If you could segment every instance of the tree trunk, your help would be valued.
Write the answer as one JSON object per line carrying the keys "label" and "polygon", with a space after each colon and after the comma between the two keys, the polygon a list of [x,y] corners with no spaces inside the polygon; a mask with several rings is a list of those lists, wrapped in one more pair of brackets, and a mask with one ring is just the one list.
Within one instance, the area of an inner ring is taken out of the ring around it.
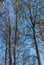
{"label": "tree trunk", "polygon": [[12,65],[12,61],[11,54],[11,47],[10,44],[11,46],[10,41],[11,32],[10,27],[10,23],[9,25],[9,64]]}
{"label": "tree trunk", "polygon": [[7,44],[6,42],[6,46],[5,55],[5,65],[6,65],[7,57]]}
{"label": "tree trunk", "polygon": [[16,22],[15,33],[15,37],[14,48],[14,65],[16,65],[16,48],[15,47],[17,43],[17,11],[16,14]]}
{"label": "tree trunk", "polygon": [[38,65],[41,65],[41,62],[39,53],[38,46],[36,41],[35,30],[35,24],[33,24],[33,34],[35,46],[37,56],[38,60]]}

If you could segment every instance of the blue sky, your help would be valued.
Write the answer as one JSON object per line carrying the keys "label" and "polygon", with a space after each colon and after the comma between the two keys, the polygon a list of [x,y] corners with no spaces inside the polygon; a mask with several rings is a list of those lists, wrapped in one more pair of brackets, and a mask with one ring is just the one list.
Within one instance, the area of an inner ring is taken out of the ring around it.
{"label": "blue sky", "polygon": [[[10,2],[9,9],[8,7],[10,14],[9,13],[10,18],[11,22],[12,20],[11,24],[12,22],[14,28],[14,24],[15,18],[13,5],[11,1],[8,0],[8,2]],[[41,53],[40,52],[41,61],[42,65],[44,65],[44,52],[43,54]],[[3,47],[3,51],[5,48],[5,43],[4,45],[0,36],[0,47],[4,46]],[[2,49],[0,49],[0,55],[3,55],[1,56],[0,57],[1,58],[4,56],[5,52],[2,52]],[[36,54],[34,49],[33,48],[30,50],[32,53],[32,54]],[[27,41],[24,43],[28,42],[26,43],[29,43],[28,39]],[[30,42],[31,44],[32,40],[30,40]],[[43,42],[41,42],[42,46],[43,44]],[[24,45],[24,47],[25,47],[25,46]],[[28,47],[28,46],[27,45],[27,47]],[[43,46],[43,47],[44,47],[44,46]]]}

